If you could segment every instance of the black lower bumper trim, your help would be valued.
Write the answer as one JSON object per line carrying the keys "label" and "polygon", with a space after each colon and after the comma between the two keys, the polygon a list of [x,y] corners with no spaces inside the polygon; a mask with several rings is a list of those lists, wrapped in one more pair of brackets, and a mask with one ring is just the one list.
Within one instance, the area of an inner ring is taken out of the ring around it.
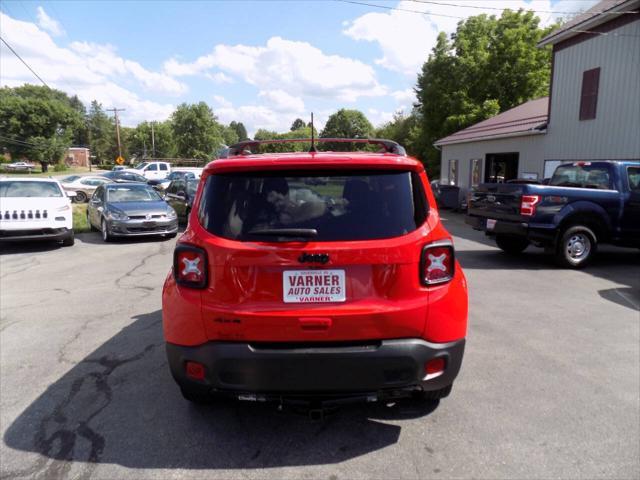
{"label": "black lower bumper trim", "polygon": [[0,242],[43,241],[62,241],[67,239],[72,233],[72,231],[65,228],[46,228],[48,229],[28,230],[22,230],[18,231],[6,230],[0,231]]}
{"label": "black lower bumper trim", "polygon": [[[166,348],[171,371],[177,383],[183,386],[194,386],[207,387],[211,392],[228,393],[235,395],[262,394],[261,398],[276,397],[286,394],[305,396],[309,395],[352,396],[367,398],[382,392],[386,395],[414,390],[438,390],[451,384],[459,372],[463,355],[465,340],[443,343],[432,343],[419,339],[400,339],[382,341],[373,345],[306,345],[299,348],[289,345],[284,348],[276,343],[271,349],[268,344],[260,344],[259,349],[247,343],[211,342],[202,345],[188,347],[167,343]],[[437,357],[444,358],[446,367],[443,373],[433,378],[425,379],[424,367],[426,362]],[[206,375],[202,382],[186,377],[185,366],[189,360],[205,365]]]}

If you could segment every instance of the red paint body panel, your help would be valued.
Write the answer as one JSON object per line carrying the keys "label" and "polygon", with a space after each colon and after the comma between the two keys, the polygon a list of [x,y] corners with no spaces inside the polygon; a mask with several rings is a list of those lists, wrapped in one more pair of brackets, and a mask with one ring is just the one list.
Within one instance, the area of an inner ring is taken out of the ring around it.
{"label": "red paint body panel", "polygon": [[[420,258],[423,247],[432,242],[451,238],[443,226],[422,164],[414,159],[390,154],[350,153],[295,153],[291,154],[250,155],[215,161],[206,166],[194,203],[188,228],[179,241],[205,249],[207,253],[209,281],[206,289],[198,290],[177,286],[171,274],[166,279],[163,294],[163,313],[165,340],[173,344],[191,346],[211,341],[274,342],[346,341],[404,338],[420,338],[433,342],[445,342],[462,339],[466,336],[467,310],[467,283],[459,264],[452,282],[440,286],[426,287],[420,283]],[[211,234],[200,225],[197,214],[203,187],[209,175],[234,171],[301,170],[386,169],[418,172],[427,198],[429,213],[424,224],[403,236],[381,240],[326,242],[244,242],[226,239]],[[317,304],[283,303],[283,270],[324,269],[340,269],[345,271],[347,297],[345,302]],[[304,253],[329,253],[330,262],[320,266],[302,265],[298,259]]]}

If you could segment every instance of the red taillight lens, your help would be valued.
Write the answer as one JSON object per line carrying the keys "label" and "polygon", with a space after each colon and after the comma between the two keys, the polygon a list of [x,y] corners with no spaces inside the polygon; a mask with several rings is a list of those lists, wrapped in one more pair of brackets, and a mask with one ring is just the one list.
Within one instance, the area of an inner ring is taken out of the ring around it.
{"label": "red taillight lens", "polygon": [[425,285],[432,285],[445,283],[450,281],[454,277],[455,262],[454,249],[452,244],[448,243],[435,243],[425,246],[422,253],[420,270],[421,282]]}
{"label": "red taillight lens", "polygon": [[207,283],[207,259],[206,252],[202,249],[194,246],[181,244],[177,246],[174,252],[173,274],[177,284],[192,288],[204,288]]}
{"label": "red taillight lens", "polygon": [[185,365],[185,372],[188,377],[195,380],[205,380],[205,369],[204,365],[196,362],[188,361]]}
{"label": "red taillight lens", "polygon": [[536,211],[536,206],[540,201],[540,196],[536,195],[523,195],[521,199],[520,214],[524,216],[533,216]]}
{"label": "red taillight lens", "polygon": [[429,361],[425,364],[425,375],[431,375],[436,374],[444,371],[445,367],[445,358],[436,358]]}

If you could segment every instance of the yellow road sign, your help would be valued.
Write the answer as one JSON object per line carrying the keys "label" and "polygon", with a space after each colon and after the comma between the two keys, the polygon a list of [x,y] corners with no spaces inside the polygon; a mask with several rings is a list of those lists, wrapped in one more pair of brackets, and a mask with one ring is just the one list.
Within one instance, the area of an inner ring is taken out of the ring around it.
{"label": "yellow road sign", "polygon": [[119,165],[123,165],[125,162],[124,158],[121,156],[120,156],[116,158],[115,162]]}

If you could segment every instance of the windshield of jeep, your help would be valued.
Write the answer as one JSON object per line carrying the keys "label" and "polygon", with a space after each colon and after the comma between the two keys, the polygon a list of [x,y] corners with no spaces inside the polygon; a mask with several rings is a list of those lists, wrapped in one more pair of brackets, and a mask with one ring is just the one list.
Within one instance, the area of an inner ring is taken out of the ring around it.
{"label": "windshield of jeep", "polygon": [[245,241],[287,241],[312,238],[317,241],[362,240],[388,238],[406,234],[414,230],[424,222],[426,217],[426,201],[419,177],[409,172],[321,172],[317,173],[280,172],[276,174],[260,173],[212,175],[207,180],[199,210],[199,216],[202,226],[213,234],[229,239]]}

